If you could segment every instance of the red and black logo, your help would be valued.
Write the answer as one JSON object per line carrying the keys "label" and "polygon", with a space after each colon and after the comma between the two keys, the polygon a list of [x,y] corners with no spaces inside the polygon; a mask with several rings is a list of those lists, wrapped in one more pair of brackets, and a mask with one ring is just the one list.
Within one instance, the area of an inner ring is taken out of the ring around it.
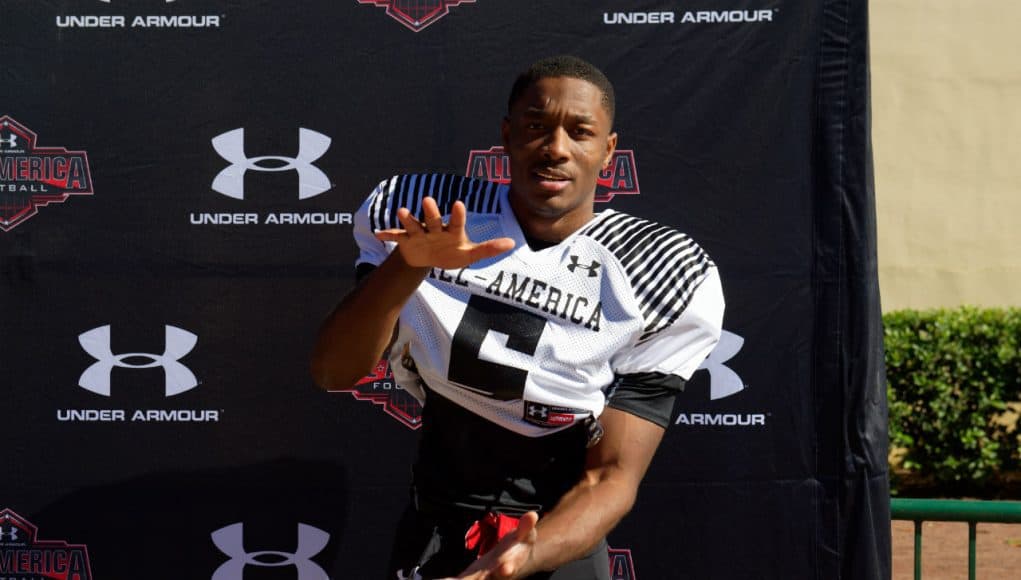
{"label": "red and black logo", "polygon": [[371,4],[381,7],[385,7],[387,14],[414,32],[419,32],[448,14],[451,7],[475,2],[475,0],[357,0],[361,4]]}
{"label": "red and black logo", "polygon": [[350,392],[357,400],[370,401],[383,407],[384,412],[397,420],[410,429],[418,429],[421,425],[421,417],[422,407],[418,400],[405,390],[396,384],[391,372],[389,362],[385,359],[381,359],[378,363],[372,374],[368,375],[350,389],[338,389],[333,392]]}
{"label": "red and black logo", "polygon": [[524,412],[523,419],[528,422],[543,427],[561,427],[573,424],[580,417],[584,417],[592,414],[585,410],[547,405],[540,403],[524,400]]}
{"label": "red and black logo", "polygon": [[[615,195],[638,195],[640,190],[634,153],[632,150],[623,150],[617,149],[608,165],[601,173],[598,179],[595,202],[609,202]],[[466,173],[468,177],[477,178],[500,183],[509,183],[511,178],[509,159],[502,146],[496,146],[486,150],[470,150]]]}
{"label": "red and black logo", "polygon": [[0,511],[0,579],[13,580],[93,580],[86,545],[68,544],[66,541],[37,540],[37,527],[8,508]]}
{"label": "red and black logo", "polygon": [[610,571],[610,580],[636,580],[635,571],[630,549],[616,549],[609,547],[608,552]]}
{"label": "red and black logo", "polygon": [[93,194],[91,177],[86,152],[82,151],[70,151],[62,147],[37,147],[36,134],[7,115],[0,117],[0,231],[9,231],[37,213],[37,207],[63,202],[71,195],[89,195]]}

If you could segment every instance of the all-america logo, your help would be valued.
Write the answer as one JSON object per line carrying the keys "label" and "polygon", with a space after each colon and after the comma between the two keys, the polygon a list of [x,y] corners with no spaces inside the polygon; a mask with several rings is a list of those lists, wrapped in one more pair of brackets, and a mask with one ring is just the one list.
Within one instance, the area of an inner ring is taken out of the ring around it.
{"label": "all-america logo", "polygon": [[62,203],[71,195],[92,195],[92,183],[86,151],[70,151],[62,147],[37,147],[36,134],[20,123],[5,114],[0,119],[0,230],[7,232],[36,214],[37,208],[52,203]]}
{"label": "all-america logo", "polygon": [[608,546],[608,555],[610,571],[610,580],[636,580],[636,575],[630,549],[616,549]]}
{"label": "all-america logo", "polygon": [[37,540],[37,527],[13,511],[5,508],[0,513],[0,579],[9,580],[93,580],[86,545],[70,544],[64,541]]}
{"label": "all-america logo", "polygon": [[[634,151],[617,149],[614,154],[609,165],[601,172],[597,182],[595,202],[609,202],[615,195],[638,195],[640,190]],[[510,183],[511,176],[509,159],[502,146],[494,146],[487,150],[470,150],[466,172],[466,176],[501,183]]]}
{"label": "all-america logo", "polygon": [[357,0],[361,4],[372,4],[379,7],[385,7],[387,14],[414,32],[419,32],[448,14],[451,7],[463,4],[475,3],[475,0]]}
{"label": "all-america logo", "polygon": [[332,392],[349,392],[358,400],[368,401],[381,406],[386,413],[413,431],[421,426],[421,417],[422,407],[418,400],[405,390],[396,384],[391,372],[389,362],[385,359],[381,359],[371,374],[366,376],[353,387],[349,389],[336,389]]}

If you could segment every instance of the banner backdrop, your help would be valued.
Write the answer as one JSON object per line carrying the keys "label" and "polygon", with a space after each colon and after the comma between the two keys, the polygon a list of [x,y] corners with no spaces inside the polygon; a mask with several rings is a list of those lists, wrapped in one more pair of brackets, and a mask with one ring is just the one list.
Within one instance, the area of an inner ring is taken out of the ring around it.
{"label": "banner backdrop", "polygon": [[602,1],[526,0],[0,0],[0,380],[4,392],[0,446],[0,572],[12,578],[334,579],[383,577],[395,524],[405,504],[422,408],[390,379],[385,363],[350,392],[320,392],[309,379],[308,359],[318,323],[353,283],[352,214],[376,183],[398,172],[443,171],[505,181],[508,176],[498,131],[512,80],[530,62],[550,54],[574,53],[600,66],[616,86],[619,150],[597,189],[599,205],[672,224],[702,243],[720,267],[728,306],[723,339],[678,400],[674,417],[632,512],[610,536],[613,579],[875,579],[889,576],[887,449],[869,128],[866,1],[862,0]]}

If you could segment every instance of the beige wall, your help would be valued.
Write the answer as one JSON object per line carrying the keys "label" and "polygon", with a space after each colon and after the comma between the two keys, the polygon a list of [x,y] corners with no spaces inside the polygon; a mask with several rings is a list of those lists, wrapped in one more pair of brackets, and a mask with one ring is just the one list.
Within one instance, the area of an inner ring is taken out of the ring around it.
{"label": "beige wall", "polygon": [[884,310],[976,304],[982,306],[1021,306],[1021,0],[870,0],[873,125],[877,201],[880,283]]}

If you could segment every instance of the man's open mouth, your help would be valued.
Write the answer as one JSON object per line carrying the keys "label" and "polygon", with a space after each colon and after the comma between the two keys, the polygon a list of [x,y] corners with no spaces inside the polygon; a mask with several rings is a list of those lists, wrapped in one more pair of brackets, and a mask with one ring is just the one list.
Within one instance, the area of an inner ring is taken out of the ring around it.
{"label": "man's open mouth", "polygon": [[533,170],[533,175],[542,181],[550,181],[554,182],[567,181],[571,180],[570,176],[562,172],[549,169],[540,169],[542,168]]}

